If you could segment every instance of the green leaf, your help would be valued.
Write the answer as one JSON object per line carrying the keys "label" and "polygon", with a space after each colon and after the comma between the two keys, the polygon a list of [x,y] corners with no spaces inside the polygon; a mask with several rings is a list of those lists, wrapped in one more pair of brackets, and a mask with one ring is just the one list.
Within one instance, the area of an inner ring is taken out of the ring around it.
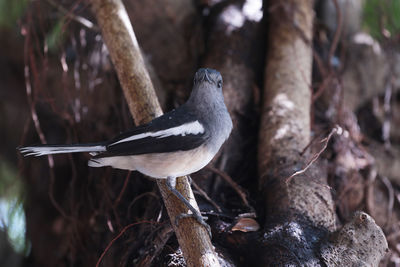
{"label": "green leaf", "polygon": [[400,34],[400,0],[366,0],[364,5],[363,24],[364,28],[370,33],[372,37],[379,40],[383,39],[383,30],[388,31],[391,35],[391,36]]}
{"label": "green leaf", "polygon": [[17,21],[24,13],[26,9],[29,0],[0,0],[0,27],[11,28],[16,27],[17,25]]}
{"label": "green leaf", "polygon": [[65,34],[64,29],[65,31],[64,24],[65,23],[64,19],[60,19],[53,27],[50,31],[50,32],[46,34],[46,42],[49,49],[49,51],[55,51],[59,48],[58,47],[63,41],[65,37]]}

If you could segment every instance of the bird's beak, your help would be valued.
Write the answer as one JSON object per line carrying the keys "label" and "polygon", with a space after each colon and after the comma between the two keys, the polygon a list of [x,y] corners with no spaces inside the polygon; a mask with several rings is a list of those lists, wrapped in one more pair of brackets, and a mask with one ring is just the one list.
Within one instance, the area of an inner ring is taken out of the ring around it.
{"label": "bird's beak", "polygon": [[208,71],[205,71],[204,80],[205,80],[211,83],[212,82],[209,76],[208,75]]}
{"label": "bird's beak", "polygon": [[197,72],[198,78],[198,80],[201,81],[207,81],[211,83],[211,79],[210,79],[208,70],[206,69],[201,69]]}
{"label": "bird's beak", "polygon": [[210,83],[211,85],[213,82],[213,81],[211,77],[212,72],[213,71],[208,69],[202,68],[198,70],[195,75],[195,79],[194,80],[198,82],[205,82],[205,81]]}

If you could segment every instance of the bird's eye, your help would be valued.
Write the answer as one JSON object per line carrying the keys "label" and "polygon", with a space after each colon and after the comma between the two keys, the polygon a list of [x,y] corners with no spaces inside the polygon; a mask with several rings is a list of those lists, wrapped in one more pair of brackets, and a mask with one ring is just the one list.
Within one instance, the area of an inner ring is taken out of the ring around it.
{"label": "bird's eye", "polygon": [[222,80],[218,81],[217,86],[219,87],[217,88],[222,88],[222,81],[220,81]]}

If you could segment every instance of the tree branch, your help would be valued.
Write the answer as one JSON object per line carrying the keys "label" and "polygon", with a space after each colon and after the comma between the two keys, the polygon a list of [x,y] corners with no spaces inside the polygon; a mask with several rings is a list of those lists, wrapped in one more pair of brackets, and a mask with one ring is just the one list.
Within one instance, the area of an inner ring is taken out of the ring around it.
{"label": "tree branch", "polygon": [[314,15],[312,1],[308,0],[297,1],[290,0],[286,1],[271,1],[269,11],[270,20],[267,65],[265,73],[265,88],[261,119],[261,123],[259,139],[259,158],[260,190],[264,192],[266,207],[271,207],[269,216],[273,214],[287,214],[292,212],[306,216],[315,223],[333,230],[335,218],[333,203],[327,182],[326,175],[321,166],[315,165],[293,178],[292,183],[284,183],[291,175],[307,165],[306,159],[311,157],[307,154],[302,154],[304,148],[309,144],[310,134],[311,82],[312,60],[312,43],[307,40],[312,40],[312,28]]}
{"label": "tree branch", "polygon": [[[149,75],[145,67],[144,61],[141,52],[128,16],[121,0],[92,0],[92,7],[102,32],[103,38],[109,50],[110,56],[116,70],[127,102],[131,113],[136,123],[140,124],[151,121],[155,117],[162,115],[162,111],[159,104]],[[206,230],[194,220],[190,219],[182,219],[179,224],[179,228],[175,224],[175,219],[179,214],[188,212],[187,208],[168,190],[164,180],[157,180],[158,185],[179,243],[188,266],[219,266],[218,260]],[[198,209],[193,193],[186,177],[181,177],[177,179],[176,188],[194,207]]]}

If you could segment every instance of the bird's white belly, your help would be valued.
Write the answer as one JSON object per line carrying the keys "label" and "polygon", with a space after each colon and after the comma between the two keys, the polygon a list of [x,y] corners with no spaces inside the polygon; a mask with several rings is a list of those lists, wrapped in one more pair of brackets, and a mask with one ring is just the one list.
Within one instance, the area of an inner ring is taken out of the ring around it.
{"label": "bird's white belly", "polygon": [[211,153],[206,147],[202,146],[194,150],[174,152],[170,153],[158,153],[139,155],[110,157],[98,159],[103,166],[111,166],[115,168],[131,170],[136,170],[148,176],[155,178],[167,178],[168,176],[173,177],[188,175],[201,169],[205,166],[212,160],[214,153]]}

